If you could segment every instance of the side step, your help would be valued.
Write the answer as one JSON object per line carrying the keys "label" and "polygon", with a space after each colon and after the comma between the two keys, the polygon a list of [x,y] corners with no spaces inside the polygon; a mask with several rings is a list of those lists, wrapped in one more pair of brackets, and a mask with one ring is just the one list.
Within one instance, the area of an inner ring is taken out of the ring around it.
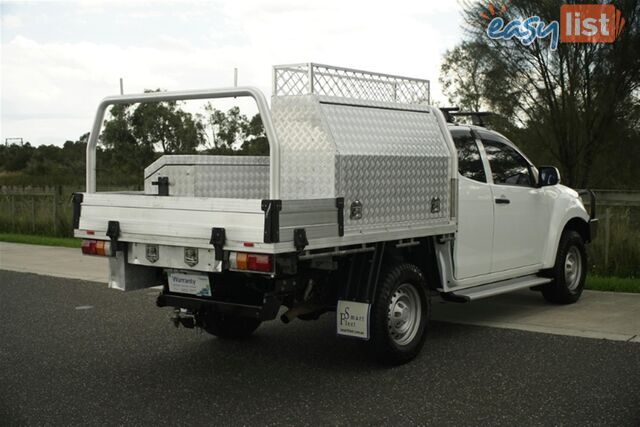
{"label": "side step", "polygon": [[441,294],[442,298],[448,301],[457,302],[468,302],[492,296],[517,290],[545,284],[551,282],[553,279],[530,275],[521,277],[463,289]]}

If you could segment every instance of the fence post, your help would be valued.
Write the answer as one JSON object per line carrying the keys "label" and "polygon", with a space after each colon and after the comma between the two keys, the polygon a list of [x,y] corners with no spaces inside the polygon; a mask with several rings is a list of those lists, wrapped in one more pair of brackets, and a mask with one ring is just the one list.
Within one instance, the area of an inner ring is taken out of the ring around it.
{"label": "fence post", "polygon": [[10,198],[11,202],[10,201],[11,209],[11,214],[12,232],[16,233],[16,224],[15,226],[16,219],[15,200],[15,196],[11,194]]}
{"label": "fence post", "polygon": [[57,214],[58,216],[57,209],[58,195],[57,188],[55,185],[53,188],[53,198],[52,196],[53,202],[53,232],[54,236],[57,236]]}
{"label": "fence post", "polygon": [[605,211],[605,245],[604,249],[605,267],[605,271],[608,271],[609,261],[609,255],[610,233],[610,226],[611,208],[607,207]]}
{"label": "fence post", "polygon": [[31,200],[31,225],[32,225],[31,229],[33,234],[35,234],[35,230],[36,226],[35,227],[36,219],[35,199],[35,197],[32,197]]}

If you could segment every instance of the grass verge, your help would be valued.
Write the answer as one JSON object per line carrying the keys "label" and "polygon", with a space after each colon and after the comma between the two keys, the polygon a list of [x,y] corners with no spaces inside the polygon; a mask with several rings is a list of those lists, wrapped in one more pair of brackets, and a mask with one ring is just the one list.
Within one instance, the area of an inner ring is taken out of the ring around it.
{"label": "grass verge", "polygon": [[79,239],[72,238],[56,237],[23,234],[11,233],[0,233],[0,241],[7,242],[29,244],[49,246],[57,246],[75,248],[79,248],[81,243]]}
{"label": "grass verge", "polygon": [[592,275],[587,275],[586,286],[585,284],[586,289],[602,291],[621,292],[640,293],[640,278],[633,278],[607,277]]}

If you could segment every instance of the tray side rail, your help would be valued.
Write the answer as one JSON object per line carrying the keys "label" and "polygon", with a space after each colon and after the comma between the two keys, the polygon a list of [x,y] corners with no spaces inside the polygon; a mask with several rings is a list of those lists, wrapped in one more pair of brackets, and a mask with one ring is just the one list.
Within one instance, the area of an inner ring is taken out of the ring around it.
{"label": "tray side rail", "polygon": [[296,251],[296,239],[304,232],[307,242],[327,238],[339,238],[343,233],[343,199],[278,200],[209,198],[197,197],[171,197],[109,193],[77,193],[74,197],[74,237],[86,239],[109,239],[108,228],[110,223],[117,222],[120,242],[211,248],[212,228],[225,229],[224,250],[236,250],[245,248],[248,243],[256,252],[275,253],[276,248],[291,252]]}

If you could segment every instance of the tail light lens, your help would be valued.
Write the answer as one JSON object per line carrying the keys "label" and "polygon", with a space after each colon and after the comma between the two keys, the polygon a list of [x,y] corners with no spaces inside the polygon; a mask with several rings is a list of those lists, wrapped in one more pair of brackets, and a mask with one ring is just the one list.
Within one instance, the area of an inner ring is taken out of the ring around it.
{"label": "tail light lens", "polygon": [[238,252],[231,252],[229,259],[231,269],[238,270],[242,270],[264,272],[268,273],[273,271],[272,257],[269,255]]}
{"label": "tail light lens", "polygon": [[83,239],[81,245],[81,250],[84,255],[112,256],[111,249],[111,241],[94,240],[88,239]]}

